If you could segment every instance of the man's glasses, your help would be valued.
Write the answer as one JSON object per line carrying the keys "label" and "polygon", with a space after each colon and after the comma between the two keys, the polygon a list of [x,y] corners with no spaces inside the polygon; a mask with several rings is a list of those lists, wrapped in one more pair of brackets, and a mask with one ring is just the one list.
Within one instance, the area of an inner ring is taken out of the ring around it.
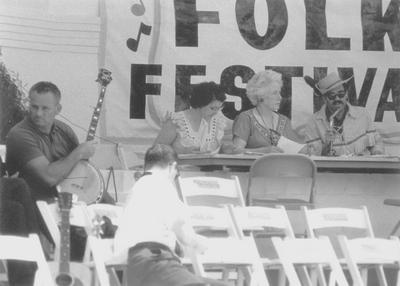
{"label": "man's glasses", "polygon": [[336,97],[337,95],[339,98],[343,98],[346,94],[346,91],[340,91],[337,93],[330,93],[326,94],[326,97],[330,100],[334,100]]}

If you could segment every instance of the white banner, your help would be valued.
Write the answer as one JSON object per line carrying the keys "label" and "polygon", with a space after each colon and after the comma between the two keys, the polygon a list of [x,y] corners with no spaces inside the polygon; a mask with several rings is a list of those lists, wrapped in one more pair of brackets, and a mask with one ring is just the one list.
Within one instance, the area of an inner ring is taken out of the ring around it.
{"label": "white banner", "polygon": [[[168,111],[177,111],[188,108],[187,98],[190,85],[204,81],[214,81],[224,86],[228,100],[220,115],[232,120],[240,112],[252,107],[245,94],[245,85],[254,73],[267,68],[271,68],[283,74],[284,82],[280,112],[291,118],[294,127],[301,136],[308,117],[320,108],[321,102],[313,96],[313,91],[302,78],[307,75],[319,79],[331,72],[336,72],[343,78],[353,77],[349,94],[350,102],[354,105],[365,106],[373,117],[377,128],[386,143],[400,144],[400,78],[399,57],[400,45],[399,2],[395,0],[351,0],[308,0],[304,1],[290,0],[146,0],[106,1],[107,38],[106,61],[105,67],[113,72],[113,82],[109,85],[106,103],[106,137],[124,139],[137,144],[151,144],[159,130],[160,118]],[[227,139],[231,133],[228,124]]]}

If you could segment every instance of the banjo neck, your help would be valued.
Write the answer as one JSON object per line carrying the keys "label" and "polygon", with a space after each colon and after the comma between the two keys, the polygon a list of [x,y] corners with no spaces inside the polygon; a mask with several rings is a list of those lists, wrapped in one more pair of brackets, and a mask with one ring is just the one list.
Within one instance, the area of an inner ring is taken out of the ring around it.
{"label": "banjo neck", "polygon": [[96,131],[100,116],[101,110],[103,103],[106,90],[106,88],[105,86],[101,86],[101,91],[98,99],[96,108],[94,110],[93,114],[89,128],[88,135],[87,133],[86,141],[90,141],[94,139]]}
{"label": "banjo neck", "polygon": [[[78,196],[78,200],[86,202],[88,204],[97,203],[102,200],[115,205],[115,200],[109,195],[107,191],[104,191],[104,181],[102,177],[101,172],[86,159],[84,160],[80,160],[71,172],[58,184],[63,191],[75,194]],[[86,142],[90,141],[94,139],[96,130],[98,123],[107,85],[112,81],[111,72],[105,69],[100,69],[97,80],[95,80],[101,84],[101,90],[97,104],[93,114],[86,140]]]}
{"label": "banjo neck", "polygon": [[101,110],[103,103],[107,85],[109,84],[112,79],[111,76],[111,72],[105,69],[100,69],[100,70],[97,81],[101,84],[101,89],[99,97],[97,103],[96,107],[94,110],[93,115],[91,121],[86,139],[86,141],[90,141],[94,139],[96,131],[100,116]]}

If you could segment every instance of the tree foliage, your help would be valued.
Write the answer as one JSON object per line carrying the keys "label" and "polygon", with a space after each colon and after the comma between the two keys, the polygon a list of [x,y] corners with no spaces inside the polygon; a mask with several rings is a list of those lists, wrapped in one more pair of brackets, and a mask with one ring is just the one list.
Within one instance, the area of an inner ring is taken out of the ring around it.
{"label": "tree foliage", "polygon": [[[23,85],[19,79],[17,74],[7,69],[4,63],[0,59],[0,144],[5,144],[6,136],[11,128],[17,123],[23,119],[27,112],[27,109],[25,108],[27,100],[27,96],[25,95]],[[1,50],[0,55],[1,57]]]}

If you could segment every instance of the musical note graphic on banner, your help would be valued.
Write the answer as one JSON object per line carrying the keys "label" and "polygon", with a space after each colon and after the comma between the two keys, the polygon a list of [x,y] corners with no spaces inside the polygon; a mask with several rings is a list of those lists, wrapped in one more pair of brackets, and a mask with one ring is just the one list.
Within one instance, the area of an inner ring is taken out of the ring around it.
{"label": "musical note graphic on banner", "polygon": [[138,48],[140,40],[141,34],[150,35],[152,27],[150,26],[148,26],[142,22],[139,29],[137,39],[130,38],[127,40],[127,44],[128,48],[134,52],[136,52]]}
{"label": "musical note graphic on banner", "polygon": [[142,0],[140,0],[140,4],[136,3],[132,5],[131,10],[132,13],[136,16],[141,16],[145,13],[146,9],[144,5]]}

